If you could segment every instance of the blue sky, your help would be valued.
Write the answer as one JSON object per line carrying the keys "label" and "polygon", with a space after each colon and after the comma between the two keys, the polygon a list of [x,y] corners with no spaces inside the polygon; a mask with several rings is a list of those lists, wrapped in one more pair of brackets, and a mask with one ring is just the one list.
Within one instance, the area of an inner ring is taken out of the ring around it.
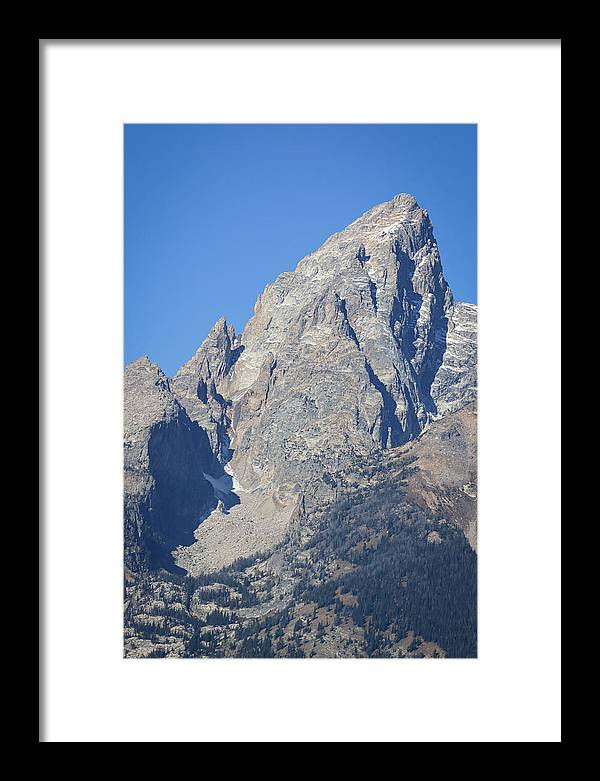
{"label": "blue sky", "polygon": [[281,272],[294,269],[300,259],[372,206],[405,191],[413,194],[432,218],[446,277],[457,299],[476,303],[476,125],[125,125],[125,363],[147,353],[170,376],[191,357],[217,319],[224,315],[240,332],[251,315],[257,295]]}

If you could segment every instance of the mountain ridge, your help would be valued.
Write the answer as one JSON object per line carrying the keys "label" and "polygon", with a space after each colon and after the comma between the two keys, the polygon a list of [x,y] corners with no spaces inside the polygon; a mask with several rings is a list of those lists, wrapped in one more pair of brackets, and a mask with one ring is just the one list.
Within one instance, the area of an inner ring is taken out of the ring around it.
{"label": "mountain ridge", "polygon": [[[164,384],[162,390],[206,436],[212,455],[202,446],[203,473],[219,480],[227,471],[239,489],[231,494],[231,506],[216,509],[217,493],[199,506],[195,543],[178,548],[177,560],[185,563],[189,556],[180,552],[204,547],[200,560],[216,556],[221,566],[233,560],[244,546],[255,554],[259,541],[250,542],[249,523],[265,545],[278,545],[301,504],[309,512],[331,498],[331,489],[322,478],[376,452],[397,448],[420,436],[433,421],[476,401],[476,305],[456,302],[445,279],[429,213],[410,195],[403,192],[390,200],[373,206],[298,262],[295,270],[282,273],[258,296],[252,316],[240,335],[220,317],[193,356]],[[148,422],[149,430],[160,423],[159,418]],[[220,555],[230,546],[231,555]]]}

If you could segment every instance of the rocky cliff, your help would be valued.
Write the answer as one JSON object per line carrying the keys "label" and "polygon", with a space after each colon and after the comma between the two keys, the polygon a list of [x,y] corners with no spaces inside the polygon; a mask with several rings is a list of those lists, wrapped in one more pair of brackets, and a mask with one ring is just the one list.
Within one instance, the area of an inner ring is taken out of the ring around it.
{"label": "rocky cliff", "polygon": [[[168,546],[183,528],[198,527],[193,545],[179,543],[174,559],[192,573],[211,570],[279,543],[298,514],[314,511],[333,496],[327,476],[382,451],[401,446],[419,436],[433,421],[476,401],[476,306],[455,302],[445,279],[430,217],[411,195],[403,194],[372,208],[301,261],[294,272],[281,274],[259,297],[252,318],[240,336],[221,318],[193,357],[169,380],[143,358],[126,369],[126,460],[126,543],[132,540],[131,560],[140,567],[144,558],[138,551],[148,525],[151,540]],[[199,527],[212,502],[224,501]],[[134,436],[128,429],[131,417],[137,421]],[[166,501],[167,492],[182,494]]]}
{"label": "rocky cliff", "polygon": [[233,327],[227,325],[225,318],[221,318],[212,329],[193,357],[179,369],[172,382],[173,391],[192,419],[196,422],[207,432],[218,463],[223,465],[230,459],[229,436],[228,402],[219,392],[219,388],[227,377],[240,351],[239,340],[234,333]]}
{"label": "rocky cliff", "polygon": [[449,316],[453,310],[452,295],[444,278],[431,221],[412,196],[401,195],[368,211],[343,231],[330,237],[319,249],[301,261],[295,272],[283,274],[259,296],[254,316],[242,333],[243,350],[222,388],[232,401],[233,458],[231,466],[241,484],[249,488],[266,484],[303,482],[327,469],[338,468],[345,461],[378,448],[396,447],[419,433],[438,412],[430,390],[444,357]]}
{"label": "rocky cliff", "polygon": [[216,504],[211,484],[204,476],[204,472],[213,468],[215,460],[206,431],[191,419],[171,391],[170,382],[157,365],[144,356],[130,364],[125,370],[124,383],[124,516],[125,564],[131,570],[136,571],[161,567],[172,568],[174,563],[168,551],[179,544],[193,542],[193,534],[203,515]]}

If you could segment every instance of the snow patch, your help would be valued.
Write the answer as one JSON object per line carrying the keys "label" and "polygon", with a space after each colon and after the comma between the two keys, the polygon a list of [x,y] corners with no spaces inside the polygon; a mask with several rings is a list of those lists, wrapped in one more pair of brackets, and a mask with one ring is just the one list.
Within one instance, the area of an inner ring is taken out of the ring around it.
{"label": "snow patch", "polygon": [[227,494],[234,490],[234,483],[232,477],[227,473],[219,478],[216,478],[209,474],[203,472],[204,478],[210,482],[215,492],[216,493]]}

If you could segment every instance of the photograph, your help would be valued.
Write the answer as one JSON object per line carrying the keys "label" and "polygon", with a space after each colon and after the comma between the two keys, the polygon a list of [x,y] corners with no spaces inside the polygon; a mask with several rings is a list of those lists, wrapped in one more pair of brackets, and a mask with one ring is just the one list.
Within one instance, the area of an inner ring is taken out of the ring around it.
{"label": "photograph", "polygon": [[355,743],[561,742],[561,383],[548,380],[561,363],[561,39],[39,39],[39,742]]}
{"label": "photograph", "polygon": [[124,536],[124,655],[128,658],[472,658],[477,656],[477,318],[476,279],[477,127],[473,125],[130,125],[124,128],[125,204]]}

